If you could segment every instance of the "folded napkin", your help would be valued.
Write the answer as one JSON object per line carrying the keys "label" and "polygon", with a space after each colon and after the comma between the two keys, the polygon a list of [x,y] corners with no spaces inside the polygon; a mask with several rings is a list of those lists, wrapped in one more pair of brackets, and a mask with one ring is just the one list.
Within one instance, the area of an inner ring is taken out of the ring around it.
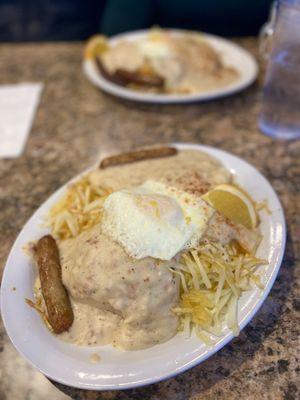
{"label": "folded napkin", "polygon": [[0,85],[0,158],[10,158],[17,157],[21,155],[25,146],[27,137],[31,129],[32,124],[39,101],[43,85],[40,83],[21,83],[23,84],[7,85]]}

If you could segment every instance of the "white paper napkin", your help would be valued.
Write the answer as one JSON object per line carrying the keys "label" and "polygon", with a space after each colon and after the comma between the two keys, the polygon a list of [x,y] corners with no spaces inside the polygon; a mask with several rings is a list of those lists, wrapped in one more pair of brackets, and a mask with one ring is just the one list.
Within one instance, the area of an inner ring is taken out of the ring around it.
{"label": "white paper napkin", "polygon": [[23,84],[7,85],[0,85],[0,158],[10,158],[17,157],[21,155],[25,146],[27,137],[30,131],[38,104],[43,86],[41,83],[21,83]]}

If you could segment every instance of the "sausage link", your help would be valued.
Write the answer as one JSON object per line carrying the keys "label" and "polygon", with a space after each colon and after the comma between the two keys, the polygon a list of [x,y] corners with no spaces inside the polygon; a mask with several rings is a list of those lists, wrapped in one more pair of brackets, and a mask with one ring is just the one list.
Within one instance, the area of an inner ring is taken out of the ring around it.
{"label": "sausage link", "polygon": [[109,73],[104,66],[100,58],[98,56],[96,59],[96,65],[98,69],[102,76],[112,82],[122,86],[126,86],[130,84],[134,84],[138,85],[142,87],[150,87],[163,89],[165,82],[164,78],[163,78],[158,75],[145,75],[138,71],[131,72],[126,70],[122,68],[118,68],[114,73]]}
{"label": "sausage link", "polygon": [[68,330],[72,324],[74,318],[69,296],[62,282],[61,268],[59,256],[59,251],[55,239],[50,235],[46,235],[39,240],[36,246],[36,254],[40,280],[41,284],[42,294],[46,305],[49,323],[52,327],[54,332],[58,334]]}
{"label": "sausage link", "polygon": [[162,147],[158,148],[152,148],[134,151],[128,153],[124,153],[108,157],[102,160],[99,167],[102,169],[106,168],[110,166],[120,165],[144,160],[164,157],[171,156],[177,154],[177,149],[172,147]]}

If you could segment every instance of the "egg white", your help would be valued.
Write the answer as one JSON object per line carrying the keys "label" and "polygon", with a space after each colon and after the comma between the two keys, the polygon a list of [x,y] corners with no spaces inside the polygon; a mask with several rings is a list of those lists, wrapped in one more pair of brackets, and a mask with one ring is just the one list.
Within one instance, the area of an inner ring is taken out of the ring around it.
{"label": "egg white", "polygon": [[102,223],[102,229],[104,233],[120,244],[131,257],[138,259],[146,257],[151,257],[163,260],[169,260],[182,250],[197,245],[205,231],[214,212],[213,208],[196,196],[156,181],[147,181],[142,186],[113,193],[104,201],[104,213]]}
{"label": "egg white", "polygon": [[138,43],[139,49],[143,56],[148,57],[151,59],[154,58],[161,58],[170,57],[171,54],[170,49],[167,43],[162,41],[154,41],[147,39],[149,40],[143,40],[139,42]]}

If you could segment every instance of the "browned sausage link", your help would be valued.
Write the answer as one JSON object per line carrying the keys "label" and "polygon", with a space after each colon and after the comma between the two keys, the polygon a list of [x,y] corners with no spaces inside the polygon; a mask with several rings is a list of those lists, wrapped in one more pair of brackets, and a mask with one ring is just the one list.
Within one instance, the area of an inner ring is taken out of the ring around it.
{"label": "browned sausage link", "polygon": [[115,71],[114,75],[119,79],[123,80],[128,84],[136,84],[138,85],[151,87],[162,88],[164,85],[164,79],[157,75],[146,75],[141,73],[137,71],[131,72],[120,68]]}
{"label": "browned sausage link", "polygon": [[69,297],[65,288],[62,283],[61,268],[58,248],[55,239],[50,235],[46,235],[39,240],[36,247],[36,252],[39,275],[41,283],[42,294],[46,305],[49,323],[52,327],[54,332],[58,334],[63,332],[69,329],[73,322],[74,317]]}
{"label": "browned sausage link", "polygon": [[95,60],[98,69],[102,76],[112,82],[122,86],[126,86],[129,84],[134,84],[142,86],[152,87],[159,88],[163,88],[165,82],[163,78],[157,75],[146,75],[141,73],[137,71],[132,72],[122,69],[123,68],[118,69],[113,73],[109,73],[98,56]]}
{"label": "browned sausage link", "polygon": [[159,148],[154,148],[134,151],[126,153],[111,156],[106,158],[102,160],[99,167],[102,169],[112,166],[120,165],[144,160],[164,157],[171,156],[177,154],[177,149],[172,147],[161,147]]}
{"label": "browned sausage link", "polygon": [[116,74],[111,74],[107,71],[99,57],[96,57],[95,59],[96,65],[100,73],[105,79],[109,80],[118,85],[125,86],[129,83],[127,81],[120,77],[115,75]]}

